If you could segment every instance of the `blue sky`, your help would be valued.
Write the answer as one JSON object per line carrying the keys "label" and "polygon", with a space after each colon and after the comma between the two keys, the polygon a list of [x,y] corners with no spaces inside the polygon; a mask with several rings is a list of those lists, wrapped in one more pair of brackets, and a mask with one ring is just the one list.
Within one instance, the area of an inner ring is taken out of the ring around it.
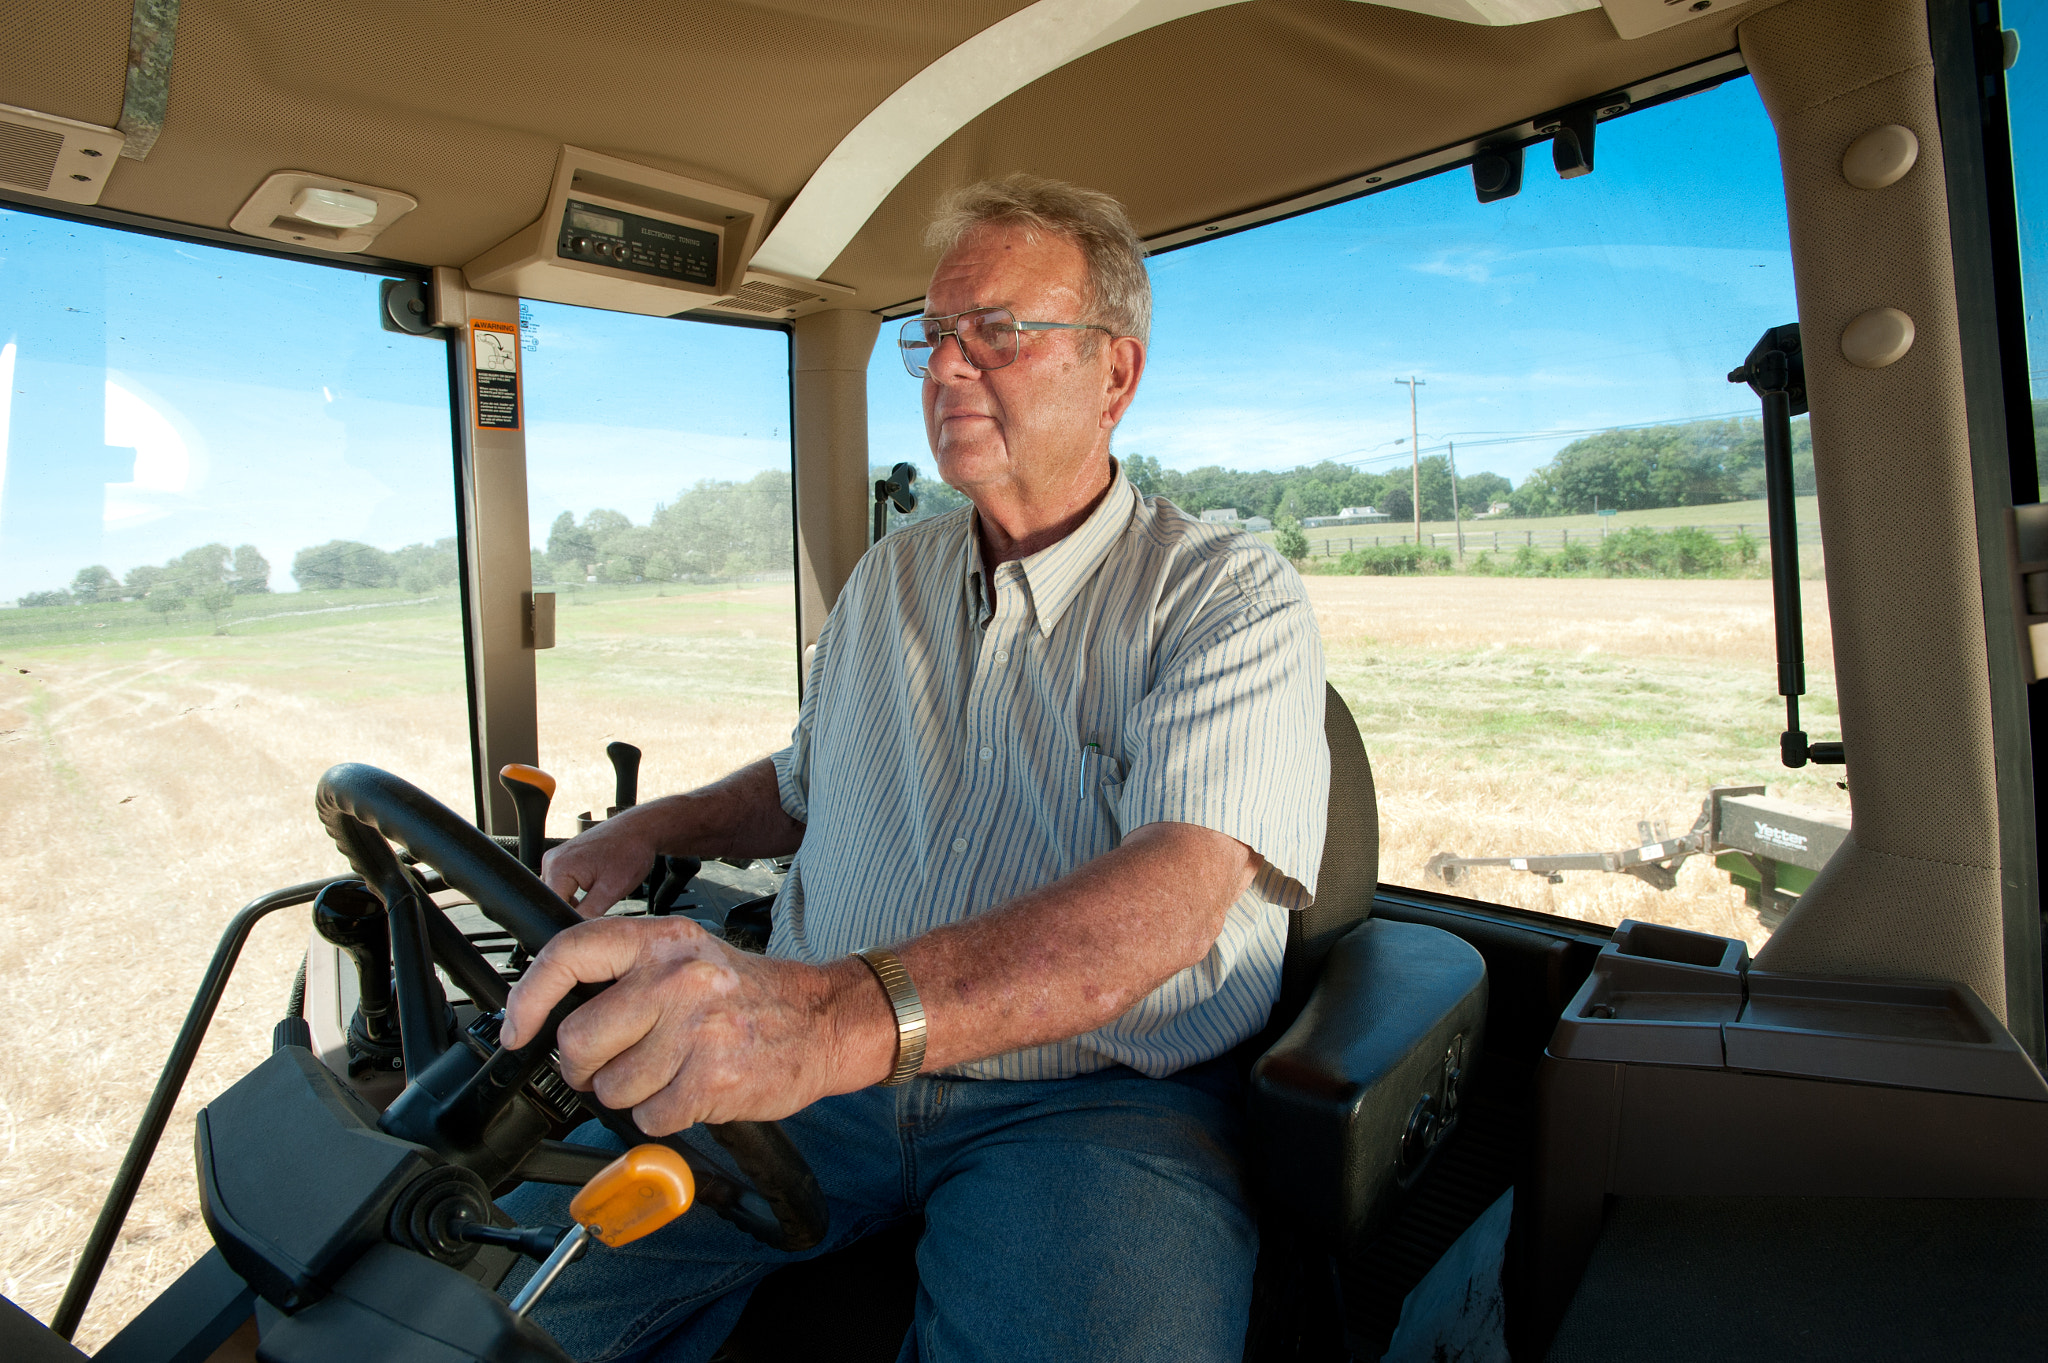
{"label": "blue sky", "polygon": [[[1600,126],[1594,175],[1560,182],[1544,145],[1532,150],[1518,197],[1481,206],[1464,169],[1285,222],[1153,258],[1155,321],[1146,377],[1116,446],[1173,467],[1283,468],[1326,458],[1378,457],[1377,470],[1406,464],[1408,393],[1395,376],[1421,376],[1418,404],[1424,446],[1460,433],[1565,430],[1748,410],[1747,393],[1724,382],[1766,326],[1797,319],[1774,134],[1749,79]],[[927,464],[916,390],[885,335],[869,377],[874,463],[906,457]],[[1460,473],[1491,469],[1518,481],[1571,437],[1461,450]]]}
{"label": "blue sky", "polygon": [[[1154,258],[1155,328],[1147,379],[1116,444],[1174,467],[1278,468],[1333,457],[1391,472],[1407,463],[1408,393],[1393,378],[1418,374],[1424,448],[1456,438],[1460,472],[1495,471],[1518,481],[1582,429],[1751,410],[1746,393],[1724,379],[1765,327],[1796,317],[1774,134],[1748,79],[1600,126],[1594,175],[1560,182],[1536,147],[1517,198],[1480,206],[1462,170],[1283,223]],[[444,352],[434,343],[378,330],[374,276],[0,212],[0,600],[65,583],[88,562],[124,571],[212,540],[259,545],[284,589],[293,552],[333,537],[393,546],[454,533]],[[640,520],[700,478],[741,479],[788,464],[787,340],[775,333],[534,304],[525,357],[531,518],[537,544],[558,512],[611,507]],[[885,325],[869,375],[872,458],[929,465],[917,398]],[[2048,136],[2048,24],[2011,75],[2016,143],[2026,150]],[[2022,150],[2022,237],[2031,279],[2047,264],[2048,178]],[[2032,36],[2047,0],[2007,5],[2007,22]],[[2036,329],[2036,371],[2048,371],[2048,337]]]}

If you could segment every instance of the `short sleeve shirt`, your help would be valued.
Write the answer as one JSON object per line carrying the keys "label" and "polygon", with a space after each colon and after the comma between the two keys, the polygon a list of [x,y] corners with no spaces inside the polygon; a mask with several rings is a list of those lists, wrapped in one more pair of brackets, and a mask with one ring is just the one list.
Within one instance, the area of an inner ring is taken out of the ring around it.
{"label": "short sleeve shirt", "polygon": [[1299,574],[1270,548],[1236,529],[1197,521],[1164,500],[1139,496],[1120,471],[1100,504],[1071,535],[1034,555],[983,571],[971,506],[888,535],[860,561],[823,626],[792,745],[774,757],[783,806],[807,831],[775,905],[770,954],[821,964],[973,917],[1074,871],[1149,822],[1198,824],[1242,841],[1264,860],[1252,886],[1232,904],[1210,952],[1105,1026],[1068,1040],[993,1056],[949,1071],[974,1078],[1052,1079],[1122,1064],[1158,1077],[1221,1054],[1262,1027],[1278,993],[1288,911],[1311,904],[1325,829],[1328,776],[1320,637]]}

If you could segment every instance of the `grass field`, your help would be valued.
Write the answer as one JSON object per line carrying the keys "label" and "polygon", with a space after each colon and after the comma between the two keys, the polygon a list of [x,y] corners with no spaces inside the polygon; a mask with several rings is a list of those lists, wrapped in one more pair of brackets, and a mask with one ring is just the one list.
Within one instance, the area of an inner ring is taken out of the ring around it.
{"label": "grass field", "polygon": [[[203,617],[162,624],[132,604],[60,613],[0,611],[0,1022],[15,1055],[0,1100],[1,1291],[47,1320],[219,932],[238,905],[273,887],[342,869],[310,810],[314,781],[330,763],[354,759],[386,766],[466,812],[471,804],[462,656],[455,602],[383,592],[243,598],[221,635]],[[1708,784],[1749,779],[1805,803],[1846,804],[1828,771],[1777,769],[1768,582],[1446,578],[1308,578],[1324,630],[1330,675],[1358,715],[1379,781],[1385,879],[1417,885],[1429,855],[1608,849],[1631,844],[1639,818],[1688,827]],[[653,793],[705,781],[786,742],[796,706],[788,582],[725,587],[605,588],[563,594],[556,649],[539,657],[541,761],[561,778],[553,830],[611,798],[604,742],[622,737],[647,751],[641,789]],[[79,1338],[93,1348],[205,1249],[190,1167],[191,1113],[265,1054],[305,940],[304,916],[287,912],[257,930]],[[1515,872],[1486,873],[1457,888],[1473,896],[1611,923],[1630,914],[1763,940],[1738,891],[1701,861],[1665,895],[1625,877],[1574,876],[1558,887]],[[1810,729],[1832,737],[1831,661],[1824,594],[1808,584]]]}

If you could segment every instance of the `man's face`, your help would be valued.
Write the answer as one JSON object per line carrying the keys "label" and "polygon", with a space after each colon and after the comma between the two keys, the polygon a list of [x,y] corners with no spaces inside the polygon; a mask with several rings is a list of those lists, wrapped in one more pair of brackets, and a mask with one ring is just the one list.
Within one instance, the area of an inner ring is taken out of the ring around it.
{"label": "man's face", "polygon": [[[969,364],[955,339],[948,337],[932,358],[922,393],[928,436],[942,480],[974,498],[1058,496],[1098,458],[1106,459],[1108,435],[1133,393],[1143,349],[1130,337],[1114,342],[1102,332],[1058,331],[1021,333],[1014,362],[986,372]],[[1031,240],[1023,228],[997,225],[973,231],[938,264],[927,297],[927,313],[939,316],[985,306],[1008,307],[1020,321],[1084,322],[1086,264],[1080,248],[1067,239],[1043,233]]]}

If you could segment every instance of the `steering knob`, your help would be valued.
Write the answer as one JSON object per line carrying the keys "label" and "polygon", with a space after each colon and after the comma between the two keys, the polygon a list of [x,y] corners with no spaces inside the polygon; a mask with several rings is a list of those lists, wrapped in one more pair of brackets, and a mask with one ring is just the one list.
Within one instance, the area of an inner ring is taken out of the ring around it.
{"label": "steering knob", "polygon": [[501,768],[498,779],[514,800],[518,827],[518,860],[537,877],[541,870],[547,813],[557,784],[553,777],[539,768],[514,762]]}
{"label": "steering knob", "polygon": [[316,897],[313,907],[313,924],[320,937],[350,954],[357,971],[362,1043],[375,1055],[394,1054],[399,1032],[393,1004],[392,965],[388,927],[383,904],[360,880],[331,883]]}

